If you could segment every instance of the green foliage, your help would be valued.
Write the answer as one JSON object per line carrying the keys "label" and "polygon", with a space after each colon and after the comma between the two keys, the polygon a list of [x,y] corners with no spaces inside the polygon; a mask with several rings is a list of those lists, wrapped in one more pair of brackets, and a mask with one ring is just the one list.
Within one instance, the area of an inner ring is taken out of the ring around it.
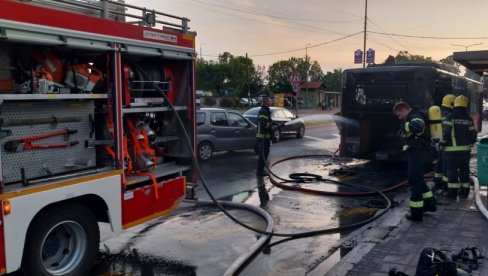
{"label": "green foliage", "polygon": [[321,81],[324,75],[320,66],[316,60],[311,62],[309,56],[307,61],[305,58],[299,58],[293,57],[287,60],[283,60],[273,63],[268,69],[268,87],[269,91],[291,92],[292,90],[290,79],[293,72],[294,72],[296,69],[302,78],[303,82],[307,81],[306,80],[307,74],[307,67],[309,68],[308,73],[309,81]]}
{"label": "green foliage", "polygon": [[445,70],[449,71],[455,74],[459,74],[460,70],[453,59],[452,55],[440,60],[439,62],[435,61],[430,57],[425,57],[421,55],[413,55],[406,51],[401,51],[394,57],[390,55],[385,61],[384,64],[386,65],[401,64],[430,63],[437,64],[441,64],[441,68]]}
{"label": "green foliage", "polygon": [[415,55],[411,54],[407,51],[400,51],[395,57],[395,62],[396,64],[409,63],[426,63],[433,62],[432,58],[430,57],[425,57],[421,55]]}
{"label": "green foliage", "polygon": [[449,69],[448,70],[453,73],[458,75],[460,74],[459,65],[453,60],[453,56],[451,55],[445,58],[440,60],[440,63],[447,65]]}
{"label": "green foliage", "polygon": [[257,96],[264,88],[264,67],[254,65],[251,59],[241,56],[236,57],[228,52],[225,52],[221,54],[216,62],[212,61],[207,61],[202,59],[198,59],[196,68],[197,72],[197,89],[212,91],[216,92],[217,95],[224,96],[224,91],[228,91],[228,95],[244,97],[250,90],[251,96]]}
{"label": "green foliage", "polygon": [[214,97],[203,97],[204,103],[207,106],[213,107],[216,103],[216,101]]}
{"label": "green foliage", "polygon": [[[274,63],[266,70],[265,66],[254,65],[253,60],[244,56],[235,56],[228,52],[222,52],[216,61],[209,61],[199,58],[196,63],[196,74],[197,80],[196,85],[198,90],[213,91],[214,95],[223,96],[231,96],[237,98],[248,97],[248,92],[253,98],[261,94],[272,94],[272,92],[291,92],[292,90],[290,79],[293,72],[297,70],[305,83],[307,68],[308,67],[308,77],[309,81],[323,81],[328,91],[342,91],[342,69],[335,69],[331,72],[323,73],[320,66],[317,61],[312,61],[309,56],[307,61],[303,58],[292,57],[287,60],[281,60]],[[385,60],[385,64],[425,63],[431,63],[435,62],[431,57],[427,57],[411,54],[407,51],[399,51],[396,56],[390,56]],[[441,60],[440,62],[449,66],[445,68],[454,73],[459,73],[459,69],[456,65],[451,56]],[[205,105],[210,106],[215,106],[215,99],[209,98],[205,98]],[[238,106],[238,103],[226,102],[223,103],[229,107]]]}
{"label": "green foliage", "polygon": [[334,91],[338,92],[342,91],[342,78],[343,70],[341,69],[334,69],[334,71],[332,72],[328,72],[324,75],[323,80],[327,90],[330,91]]}

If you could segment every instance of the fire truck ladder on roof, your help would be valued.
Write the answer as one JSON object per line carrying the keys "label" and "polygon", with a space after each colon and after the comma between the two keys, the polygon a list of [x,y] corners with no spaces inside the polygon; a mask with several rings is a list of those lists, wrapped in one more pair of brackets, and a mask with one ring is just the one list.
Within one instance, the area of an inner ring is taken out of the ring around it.
{"label": "fire truck ladder on roof", "polygon": [[[127,4],[122,0],[117,1],[107,0],[18,0],[22,2],[29,2],[33,4],[81,13],[94,16],[99,16],[106,19],[110,19],[118,21],[123,21],[129,23],[154,27],[156,24],[160,24],[164,27],[168,27],[174,30],[177,30],[183,33],[188,33],[189,29],[188,25],[189,19],[184,17],[180,17],[133,5]],[[126,12],[129,9],[139,11],[143,14],[140,15],[131,14]],[[137,21],[125,21],[126,17]],[[173,20],[174,22],[166,21],[168,20]],[[179,21],[179,23],[174,23]]]}

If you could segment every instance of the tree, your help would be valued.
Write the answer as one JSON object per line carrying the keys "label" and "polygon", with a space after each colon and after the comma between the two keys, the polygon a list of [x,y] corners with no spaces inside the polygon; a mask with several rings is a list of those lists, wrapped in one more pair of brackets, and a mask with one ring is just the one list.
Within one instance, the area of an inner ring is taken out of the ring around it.
{"label": "tree", "polygon": [[273,63],[268,69],[268,88],[270,91],[291,92],[292,90],[290,79],[293,72],[297,70],[304,82],[306,81],[307,71],[307,67],[309,68],[308,72],[308,76],[310,81],[321,81],[324,77],[321,67],[317,61],[310,61],[310,57],[306,60],[303,58],[299,58],[293,57],[287,60],[283,60]]}
{"label": "tree", "polygon": [[421,55],[413,55],[406,51],[401,51],[394,57],[389,55],[387,59],[385,60],[384,65],[388,65],[412,63],[426,63],[441,64],[441,68],[455,74],[459,74],[460,70],[453,59],[452,55],[438,61],[434,61],[431,57],[425,57]]}
{"label": "tree", "polygon": [[413,63],[432,63],[433,61],[431,57],[425,57],[421,55],[415,55],[411,54],[407,51],[400,51],[395,57],[395,62],[396,64]]}
{"label": "tree", "polygon": [[324,83],[328,91],[334,91],[338,92],[342,91],[342,78],[343,70],[339,68],[340,69],[334,69],[333,72],[328,72],[324,75],[323,80]]}
{"label": "tree", "polygon": [[453,59],[453,55],[451,55],[445,58],[440,60],[440,63],[444,64],[448,66],[446,69],[451,72],[458,75],[460,74],[459,65]]}
{"label": "tree", "polygon": [[221,96],[225,95],[224,91],[226,91],[229,96],[247,97],[248,85],[252,95],[256,95],[264,89],[264,68],[259,66],[255,67],[252,60],[249,58],[242,56],[235,57],[230,52],[225,52],[220,54],[216,62],[210,61],[206,61],[202,59],[198,59],[196,68],[197,72],[197,89],[210,90]]}

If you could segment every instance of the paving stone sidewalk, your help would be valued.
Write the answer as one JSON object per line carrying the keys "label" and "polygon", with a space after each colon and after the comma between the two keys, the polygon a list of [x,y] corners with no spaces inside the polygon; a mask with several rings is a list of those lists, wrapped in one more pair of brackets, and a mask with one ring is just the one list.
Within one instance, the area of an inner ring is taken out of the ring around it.
{"label": "paving stone sidewalk", "polygon": [[[469,199],[452,200],[438,195],[438,211],[434,213],[425,213],[423,222],[411,222],[402,217],[408,211],[408,200],[386,218],[387,222],[380,223],[369,228],[374,234],[363,234],[362,241],[333,268],[325,275],[347,275],[351,276],[378,275],[388,275],[389,270],[394,268],[411,276],[415,275],[415,271],[420,253],[424,247],[431,247],[439,249],[445,249],[455,253],[466,247],[479,247],[484,254],[488,255],[488,221],[477,209],[472,188]],[[488,259],[476,270],[473,270],[471,275],[488,275]],[[396,226],[391,220],[399,222]],[[364,232],[369,231],[364,228]],[[484,202],[486,206],[486,197]],[[380,234],[374,233],[380,231]]]}

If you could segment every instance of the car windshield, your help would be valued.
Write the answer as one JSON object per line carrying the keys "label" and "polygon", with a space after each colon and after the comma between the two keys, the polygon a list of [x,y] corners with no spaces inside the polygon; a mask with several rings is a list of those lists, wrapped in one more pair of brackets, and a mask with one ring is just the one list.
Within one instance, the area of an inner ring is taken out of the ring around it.
{"label": "car windshield", "polygon": [[257,116],[258,112],[259,112],[260,108],[254,108],[252,109],[251,109],[245,112],[244,115],[246,115]]}

